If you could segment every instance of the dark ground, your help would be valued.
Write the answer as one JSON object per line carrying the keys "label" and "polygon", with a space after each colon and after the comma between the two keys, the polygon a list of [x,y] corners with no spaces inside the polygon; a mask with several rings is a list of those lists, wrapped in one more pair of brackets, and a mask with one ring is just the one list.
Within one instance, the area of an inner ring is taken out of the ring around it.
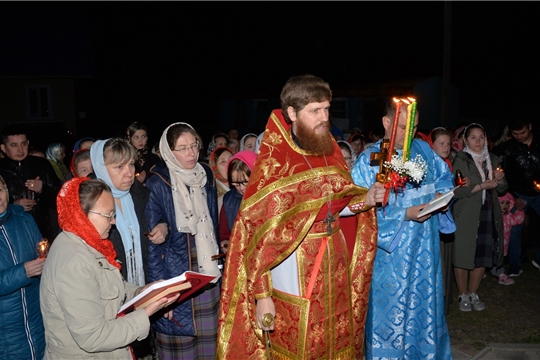
{"label": "dark ground", "polygon": [[[497,278],[488,273],[487,278],[483,279],[478,292],[480,298],[487,308],[483,311],[463,312],[459,310],[457,302],[458,290],[454,283],[452,302],[447,317],[451,344],[453,348],[473,356],[490,344],[497,343],[523,343],[536,344],[540,343],[540,271],[531,264],[535,251],[530,247],[527,253],[528,260],[522,264],[523,273],[518,277],[514,277],[515,284],[506,286],[498,283]],[[536,232],[530,235],[537,238],[540,234]]]}

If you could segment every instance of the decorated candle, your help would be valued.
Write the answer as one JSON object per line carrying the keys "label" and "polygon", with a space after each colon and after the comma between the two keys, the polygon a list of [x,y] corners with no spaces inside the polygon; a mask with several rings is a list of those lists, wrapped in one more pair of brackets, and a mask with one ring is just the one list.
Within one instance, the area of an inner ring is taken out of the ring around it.
{"label": "decorated candle", "polygon": [[410,102],[406,99],[404,99],[400,100],[407,104],[406,128],[405,131],[403,145],[403,150],[402,157],[404,162],[408,160],[409,159],[410,147],[409,149],[410,143],[409,139],[410,127],[410,117],[411,113],[410,110],[411,106]]}
{"label": "decorated candle", "polygon": [[411,146],[414,134],[414,127],[416,115],[416,106],[417,104],[415,99],[409,97],[407,103],[409,103],[407,110],[407,121],[405,134],[403,154],[403,160],[407,162],[410,158],[410,154]]}
{"label": "decorated candle", "polygon": [[393,97],[393,101],[396,102],[396,106],[395,115],[393,121],[392,130],[391,134],[389,147],[386,161],[391,161],[391,158],[393,154],[394,150],[395,139],[397,130],[401,105],[401,100],[394,98]]}

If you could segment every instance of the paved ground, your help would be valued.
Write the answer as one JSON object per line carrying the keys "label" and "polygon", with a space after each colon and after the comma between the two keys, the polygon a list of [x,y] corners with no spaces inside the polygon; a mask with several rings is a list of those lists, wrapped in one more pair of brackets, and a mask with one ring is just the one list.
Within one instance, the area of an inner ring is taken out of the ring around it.
{"label": "paved ground", "polygon": [[453,356],[454,360],[540,360],[540,344],[491,344],[476,355],[471,356],[453,348]]}

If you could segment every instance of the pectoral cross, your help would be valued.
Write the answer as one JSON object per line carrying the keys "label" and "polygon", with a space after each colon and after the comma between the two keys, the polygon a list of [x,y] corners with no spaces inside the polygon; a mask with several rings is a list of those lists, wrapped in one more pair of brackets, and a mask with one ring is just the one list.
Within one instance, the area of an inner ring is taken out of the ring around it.
{"label": "pectoral cross", "polygon": [[337,220],[333,217],[333,215],[332,213],[329,209],[327,217],[323,222],[327,223],[327,235],[331,235],[332,231],[332,223]]}

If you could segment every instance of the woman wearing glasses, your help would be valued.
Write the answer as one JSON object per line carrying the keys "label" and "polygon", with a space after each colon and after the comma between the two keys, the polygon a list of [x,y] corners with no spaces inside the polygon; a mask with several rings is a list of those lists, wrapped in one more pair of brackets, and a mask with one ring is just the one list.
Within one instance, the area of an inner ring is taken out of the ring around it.
{"label": "woman wearing glasses", "polygon": [[235,219],[237,214],[255,162],[257,154],[250,150],[245,150],[237,153],[230,158],[227,167],[227,179],[231,190],[224,195],[223,204],[220,211],[219,228],[222,253],[227,253],[228,243]]}
{"label": "woman wearing glasses", "polygon": [[[45,330],[46,349],[44,359],[131,359],[129,344],[147,337],[150,329],[149,317],[176,300],[178,295],[161,299],[146,307],[129,313],[123,317],[116,318],[117,313],[123,303],[140,293],[144,288],[137,285],[124,281],[118,270],[123,266],[116,261],[116,253],[112,243],[107,239],[111,228],[115,223],[115,204],[111,190],[101,179],[75,178],[66,182],[58,194],[57,201],[59,224],[63,230],[52,244],[42,274],[40,292],[40,302]],[[168,312],[165,316],[173,315]]]}
{"label": "woman wearing glasses", "polygon": [[[151,281],[177,276],[188,270],[217,276],[221,275],[217,262],[211,258],[219,253],[217,234],[217,191],[212,170],[205,164],[198,162],[200,146],[199,136],[189,124],[180,122],[171,125],[164,130],[160,142],[160,152],[165,162],[157,165],[151,170],[154,174],[148,179],[146,187],[152,191],[145,211],[150,226],[154,226],[160,222],[165,222],[170,228],[169,238],[162,244],[150,244],[148,255],[149,277]],[[220,280],[191,300],[174,305],[172,319],[160,319],[153,324],[156,331],[158,352],[160,360],[179,359],[215,359],[217,332],[217,321],[220,293]]]}

